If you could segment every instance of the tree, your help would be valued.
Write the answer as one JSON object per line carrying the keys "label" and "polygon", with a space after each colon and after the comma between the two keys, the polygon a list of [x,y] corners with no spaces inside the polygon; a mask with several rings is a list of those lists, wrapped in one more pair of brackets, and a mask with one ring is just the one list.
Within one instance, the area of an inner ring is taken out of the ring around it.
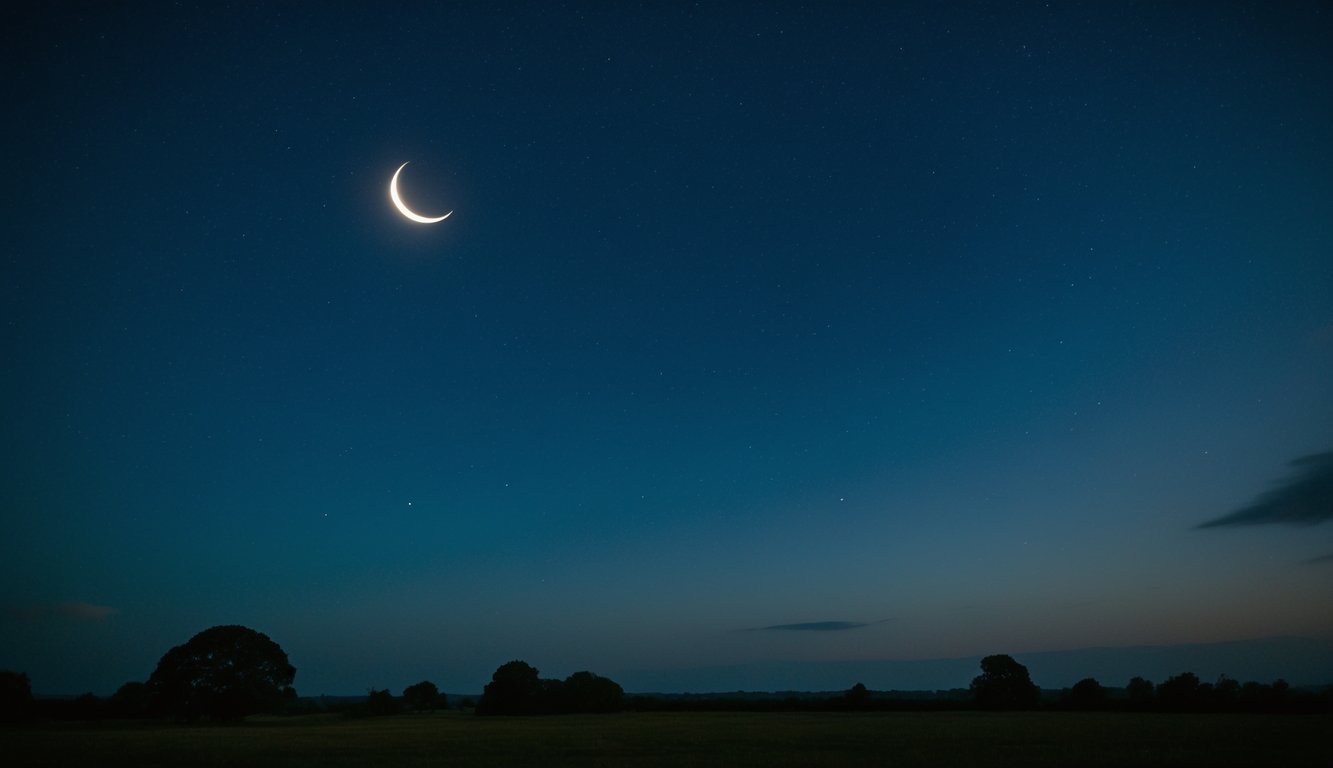
{"label": "tree", "polygon": [[477,715],[532,714],[536,712],[542,692],[542,686],[538,670],[522,661],[514,660],[499,667],[493,674],[492,681],[485,686],[482,697],[477,707]]}
{"label": "tree", "polygon": [[1128,683],[1126,687],[1126,693],[1131,706],[1138,709],[1146,709],[1152,705],[1154,697],[1154,687],[1153,683],[1139,676],[1135,676]]}
{"label": "tree", "polygon": [[1076,683],[1069,691],[1067,701],[1070,706],[1079,709],[1097,709],[1104,705],[1106,698],[1106,690],[1093,678],[1086,678]]}
{"label": "tree", "polygon": [[620,685],[611,680],[586,671],[576,672],[564,680],[540,678],[538,670],[521,661],[510,661],[496,670],[490,683],[485,686],[481,700],[476,704],[477,715],[523,715],[577,712],[609,712],[624,709],[624,692]]}
{"label": "tree", "polygon": [[12,722],[26,719],[31,712],[33,700],[30,681],[26,673],[21,673],[8,670],[0,670],[0,722]]}
{"label": "tree", "polygon": [[1157,687],[1157,700],[1164,708],[1173,709],[1190,709],[1199,706],[1201,695],[1201,687],[1199,679],[1195,674],[1187,672],[1169,678]]}
{"label": "tree", "polygon": [[435,684],[429,681],[423,681],[403,689],[403,700],[416,711],[426,711],[445,706],[445,700]]}
{"label": "tree", "polygon": [[537,695],[533,704],[526,714],[556,714],[567,711],[568,705],[565,698],[564,684],[561,680],[550,678],[540,678],[538,682],[539,686]]}
{"label": "tree", "polygon": [[870,693],[866,686],[862,683],[858,682],[850,689],[844,693],[844,701],[847,706],[854,709],[858,709],[866,707],[870,701]]}
{"label": "tree", "polygon": [[584,713],[621,711],[624,703],[624,692],[621,686],[610,679],[596,675],[586,670],[570,675],[561,685],[561,702],[560,711]]}
{"label": "tree", "polygon": [[1007,655],[990,655],[981,660],[982,674],[972,680],[971,690],[979,705],[986,708],[1005,709],[1019,709],[1035,707],[1041,692],[1031,680],[1027,668]]}
{"label": "tree", "polygon": [[212,627],[197,634],[184,644],[171,649],[160,660],[148,683],[158,710],[181,719],[192,720],[204,717],[222,721],[237,721],[252,713],[279,709],[297,672],[280,646],[263,633],[238,625]]}
{"label": "tree", "polygon": [[368,693],[365,705],[366,716],[384,716],[398,714],[401,710],[401,702],[393,696],[388,689],[376,690],[372,688]]}
{"label": "tree", "polygon": [[1222,674],[1213,686],[1212,695],[1214,704],[1221,708],[1232,708],[1238,705],[1240,697],[1241,685],[1239,681]]}

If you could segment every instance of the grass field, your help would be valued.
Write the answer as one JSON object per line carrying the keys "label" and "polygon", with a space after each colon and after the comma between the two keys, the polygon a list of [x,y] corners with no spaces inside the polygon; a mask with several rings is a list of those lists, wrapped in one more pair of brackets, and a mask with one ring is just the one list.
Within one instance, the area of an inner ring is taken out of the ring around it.
{"label": "grass field", "polygon": [[1333,766],[1333,719],[1326,715],[1199,715],[1103,713],[658,713],[527,718],[481,718],[452,712],[359,720],[330,716],[260,720],[237,726],[188,727],[126,722],[81,725],[56,723],[0,730],[0,761],[19,766],[492,766],[1058,766]]}

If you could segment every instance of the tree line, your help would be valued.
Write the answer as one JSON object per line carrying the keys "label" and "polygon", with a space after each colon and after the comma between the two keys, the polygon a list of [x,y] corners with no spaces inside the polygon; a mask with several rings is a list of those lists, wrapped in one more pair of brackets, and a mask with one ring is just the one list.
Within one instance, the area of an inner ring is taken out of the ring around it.
{"label": "tree line", "polygon": [[[562,680],[541,678],[538,669],[518,659],[499,666],[477,701],[458,702],[483,717],[615,712],[625,710],[811,710],[834,711],[965,709],[1023,710],[1034,709],[1171,711],[1333,711],[1333,686],[1320,691],[1292,690],[1282,679],[1269,684],[1238,681],[1224,676],[1209,684],[1188,671],[1157,684],[1136,676],[1122,688],[1108,689],[1091,677],[1059,692],[1042,691],[1031,679],[1027,668],[1006,654],[983,657],[980,672],[968,688],[944,692],[874,692],[859,682],[843,693],[776,696],[747,694],[627,696],[618,683],[588,671],[577,672]],[[70,700],[34,701],[27,674],[0,670],[0,721],[13,722],[35,717],[86,720],[109,718],[169,718],[180,721],[236,722],[251,714],[332,711],[368,717],[447,708],[450,702],[432,681],[418,682],[395,697],[389,690],[371,689],[364,699],[316,704],[298,697],[292,685],[296,672],[281,647],[266,635],[242,626],[228,625],[207,629],[165,653],[147,682],[127,682],[106,700],[90,693]]]}

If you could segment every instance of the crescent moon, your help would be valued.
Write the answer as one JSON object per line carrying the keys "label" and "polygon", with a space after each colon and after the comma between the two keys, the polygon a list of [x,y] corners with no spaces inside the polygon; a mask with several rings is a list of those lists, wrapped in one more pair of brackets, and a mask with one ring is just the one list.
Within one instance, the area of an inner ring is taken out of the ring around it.
{"label": "crescent moon", "polygon": [[398,179],[399,175],[408,162],[404,162],[393,175],[389,187],[389,193],[392,203],[403,216],[412,221],[424,224],[438,223],[449,217],[453,211],[438,217],[426,217],[412,211],[402,200],[398,191]]}

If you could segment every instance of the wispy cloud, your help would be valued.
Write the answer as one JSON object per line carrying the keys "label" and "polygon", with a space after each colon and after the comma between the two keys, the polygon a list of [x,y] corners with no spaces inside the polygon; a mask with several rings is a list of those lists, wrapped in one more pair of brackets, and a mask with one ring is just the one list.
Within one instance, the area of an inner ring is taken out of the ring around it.
{"label": "wispy cloud", "polygon": [[1204,528],[1270,524],[1314,526],[1333,518],[1333,451],[1302,457],[1290,463],[1297,470],[1277,487],[1259,497],[1249,505],[1228,515],[1200,524],[1197,528]]}
{"label": "wispy cloud", "polygon": [[745,631],[810,631],[821,632],[853,630],[877,624],[888,620],[882,620],[874,622],[824,621],[774,625],[752,628]]}
{"label": "wispy cloud", "polygon": [[1333,553],[1332,553],[1312,558],[1305,562],[1312,564],[1333,563]]}
{"label": "wispy cloud", "polygon": [[77,621],[103,621],[117,612],[116,608],[77,601],[57,603],[43,603],[11,604],[0,610],[13,620],[26,623],[50,621],[54,619],[65,619]]}
{"label": "wispy cloud", "polygon": [[61,616],[82,620],[102,620],[117,612],[114,608],[82,602],[67,602],[54,605],[53,612]]}

